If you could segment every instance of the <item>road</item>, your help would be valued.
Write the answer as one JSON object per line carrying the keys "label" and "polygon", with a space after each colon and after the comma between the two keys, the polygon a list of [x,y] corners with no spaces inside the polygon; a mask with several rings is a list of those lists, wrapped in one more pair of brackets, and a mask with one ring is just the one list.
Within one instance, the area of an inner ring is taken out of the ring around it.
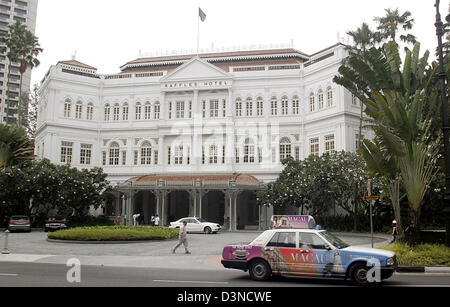
{"label": "road", "polygon": [[[70,274],[69,270],[75,268],[59,264],[27,263],[0,263],[0,287],[133,287],[216,287],[225,288],[232,287],[236,288],[253,287],[263,288],[284,287],[347,287],[352,285],[348,282],[337,280],[297,278],[274,277],[266,282],[256,282],[250,279],[248,273],[234,270],[171,269],[163,268],[145,268],[94,266],[81,266],[79,272],[80,282],[69,283],[66,275],[77,276],[77,274]],[[392,278],[383,282],[382,287],[450,287],[450,274],[404,274],[396,273]]]}

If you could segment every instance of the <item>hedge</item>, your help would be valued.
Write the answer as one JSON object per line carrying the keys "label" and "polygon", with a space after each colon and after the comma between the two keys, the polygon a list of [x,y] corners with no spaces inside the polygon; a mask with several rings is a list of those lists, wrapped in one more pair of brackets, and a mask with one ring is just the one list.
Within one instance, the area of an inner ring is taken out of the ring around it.
{"label": "hedge", "polygon": [[159,240],[174,239],[178,237],[179,229],[171,229],[164,227],[146,227],[140,226],[136,227],[130,226],[96,226],[94,227],[80,227],[57,231],[48,234],[48,239],[75,241],[130,241],[153,240]]}
{"label": "hedge", "polygon": [[450,266],[450,248],[443,245],[433,244],[423,244],[412,247],[407,244],[403,243],[398,243],[391,245],[384,245],[377,248],[394,251],[396,254],[399,265],[412,266],[430,266],[441,265]]}

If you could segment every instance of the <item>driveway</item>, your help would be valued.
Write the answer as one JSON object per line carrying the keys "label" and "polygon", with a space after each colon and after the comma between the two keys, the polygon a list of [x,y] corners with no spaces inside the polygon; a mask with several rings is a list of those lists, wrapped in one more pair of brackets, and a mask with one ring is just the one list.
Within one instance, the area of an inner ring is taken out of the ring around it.
{"label": "driveway", "polygon": [[[98,244],[58,243],[47,241],[47,233],[35,231],[31,233],[13,233],[9,235],[9,255],[0,255],[0,262],[26,262],[60,264],[66,264],[69,259],[74,258],[79,259],[82,265],[92,265],[126,267],[142,267],[177,268],[184,269],[188,268],[205,269],[223,269],[220,262],[223,246],[231,244],[248,243],[258,236],[261,232],[225,232],[210,235],[200,234],[188,234],[188,241],[192,255],[185,255],[183,247],[180,247],[174,256],[171,252],[172,248],[177,244],[177,240],[157,241],[152,241],[137,243]],[[339,233],[338,236],[350,245],[370,246],[371,242],[370,235],[362,234]],[[376,235],[374,242],[378,244],[388,241],[389,236],[380,236]],[[0,238],[0,246],[3,246],[3,238]]]}

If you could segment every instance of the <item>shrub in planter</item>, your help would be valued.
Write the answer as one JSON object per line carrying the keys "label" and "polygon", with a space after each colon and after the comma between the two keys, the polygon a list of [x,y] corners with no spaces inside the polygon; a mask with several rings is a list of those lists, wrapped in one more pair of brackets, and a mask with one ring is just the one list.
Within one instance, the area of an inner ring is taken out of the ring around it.
{"label": "shrub in planter", "polygon": [[144,227],[122,226],[97,226],[93,227],[79,227],[55,232],[48,235],[49,239],[76,241],[129,241],[152,240],[156,240],[177,239],[179,230],[177,229],[171,229],[164,227]]}

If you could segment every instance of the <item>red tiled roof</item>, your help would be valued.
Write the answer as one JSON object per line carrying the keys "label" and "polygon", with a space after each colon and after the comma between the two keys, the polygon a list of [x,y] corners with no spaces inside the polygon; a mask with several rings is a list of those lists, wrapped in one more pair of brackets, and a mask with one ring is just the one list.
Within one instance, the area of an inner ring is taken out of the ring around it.
{"label": "red tiled roof", "polygon": [[68,65],[75,66],[92,70],[97,70],[97,68],[93,67],[78,61],[74,60],[70,60],[68,61],[61,61],[57,63],[59,64],[63,64]]}
{"label": "red tiled roof", "polygon": [[[203,59],[219,58],[247,56],[269,55],[290,54],[294,53],[301,57],[309,58],[309,56],[292,48],[286,49],[264,50],[242,51],[228,52],[216,53],[200,54],[199,57]],[[184,61],[189,60],[198,55],[194,54],[189,55],[179,55],[173,56],[153,57],[139,58],[127,63],[123,66],[127,65],[149,63],[156,62],[175,61]]]}
{"label": "red tiled roof", "polygon": [[260,181],[253,176],[246,174],[227,174],[223,175],[148,175],[131,178],[127,182],[139,183],[152,182],[157,182],[161,180],[168,182],[191,182],[195,181],[199,179],[203,182],[207,181],[208,183],[215,182],[222,182],[229,181],[234,179],[237,185],[241,184],[244,185],[259,185]]}

